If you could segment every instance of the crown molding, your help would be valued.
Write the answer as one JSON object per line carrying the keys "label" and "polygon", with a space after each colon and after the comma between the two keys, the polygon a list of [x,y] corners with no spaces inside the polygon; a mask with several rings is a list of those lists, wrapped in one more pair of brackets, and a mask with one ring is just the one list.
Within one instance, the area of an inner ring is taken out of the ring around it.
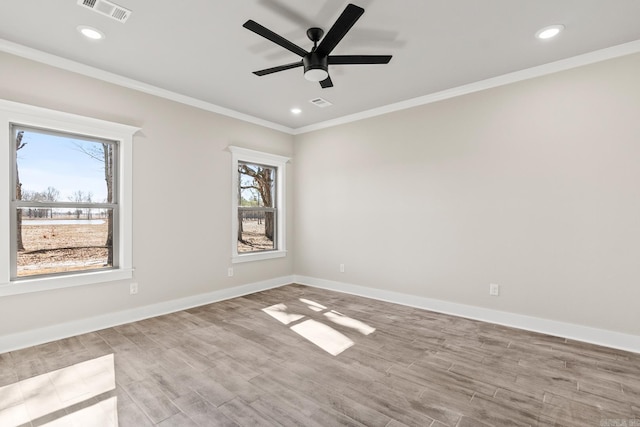
{"label": "crown molding", "polygon": [[243,113],[171,91],[113,73],[109,72],[71,60],[54,55],[2,39],[0,39],[0,51],[1,51],[48,65],[83,75],[131,89],[170,100],[215,113],[289,134],[293,134],[294,129]]}
{"label": "crown molding", "polygon": [[191,106],[292,135],[298,135],[353,122],[448,99],[476,92],[567,70],[640,52],[640,40],[633,41],[518,71],[513,72],[449,89],[330,120],[298,128],[292,128],[194,98],[180,94],[54,55],[2,39],[0,39],[0,50],[11,54],[84,75],[145,93],[153,95]]}
{"label": "crown molding", "polygon": [[530,68],[517,71],[457,87],[403,101],[376,108],[311,125],[294,129],[293,134],[297,135],[349,123],[423,105],[434,103],[440,101],[513,83],[547,75],[607,60],[640,52],[640,40],[631,42],[591,52]]}

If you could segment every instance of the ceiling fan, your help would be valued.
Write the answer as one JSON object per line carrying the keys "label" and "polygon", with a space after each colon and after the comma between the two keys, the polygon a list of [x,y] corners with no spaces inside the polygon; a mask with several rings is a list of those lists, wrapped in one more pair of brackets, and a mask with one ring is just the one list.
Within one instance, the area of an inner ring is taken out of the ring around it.
{"label": "ceiling fan", "polygon": [[262,76],[298,67],[304,67],[304,77],[310,81],[319,82],[322,89],[334,86],[327,70],[329,65],[378,64],[387,64],[393,56],[389,55],[329,55],[364,12],[364,8],[349,3],[337,20],[323,38],[324,32],[321,28],[315,27],[307,29],[307,37],[314,43],[313,48],[309,52],[270,30],[250,19],[242,26],[257,34],[302,57],[300,61],[253,72],[257,76]]}

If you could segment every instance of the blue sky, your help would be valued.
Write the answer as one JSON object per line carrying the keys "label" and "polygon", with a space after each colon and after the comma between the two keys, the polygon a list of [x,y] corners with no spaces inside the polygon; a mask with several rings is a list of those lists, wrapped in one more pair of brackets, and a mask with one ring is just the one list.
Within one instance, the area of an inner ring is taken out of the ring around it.
{"label": "blue sky", "polygon": [[22,142],[26,142],[25,146],[17,152],[19,174],[23,191],[44,191],[50,186],[60,191],[59,201],[67,202],[74,192],[80,190],[85,193],[89,192],[93,193],[92,202],[102,202],[106,200],[107,192],[104,176],[104,164],[82,152],[78,146],[83,146],[88,149],[101,149],[101,143],[94,143],[69,137],[45,134],[30,130],[25,130]]}

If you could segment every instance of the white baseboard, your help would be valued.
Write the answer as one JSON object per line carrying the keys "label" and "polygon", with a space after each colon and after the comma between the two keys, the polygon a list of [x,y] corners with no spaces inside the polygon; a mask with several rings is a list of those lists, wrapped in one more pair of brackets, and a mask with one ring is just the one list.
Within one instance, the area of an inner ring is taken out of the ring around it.
{"label": "white baseboard", "polygon": [[49,326],[33,330],[7,335],[0,337],[0,353],[16,350],[77,335],[149,318],[233,298],[293,283],[293,275],[281,277],[206,293],[131,309]]}
{"label": "white baseboard", "polygon": [[450,302],[390,291],[305,276],[293,275],[295,283],[356,295],[452,315],[506,326],[565,338],[632,352],[640,353],[640,336],[600,329],[580,325],[489,309]]}
{"label": "white baseboard", "polygon": [[155,304],[50,326],[0,337],[0,353],[17,350],[23,348],[123,324],[258,292],[294,283],[346,293],[476,320],[522,329],[633,352],[640,353],[640,336],[605,330],[579,325],[461,304],[339,282],[298,275],[292,275],[267,280]]}

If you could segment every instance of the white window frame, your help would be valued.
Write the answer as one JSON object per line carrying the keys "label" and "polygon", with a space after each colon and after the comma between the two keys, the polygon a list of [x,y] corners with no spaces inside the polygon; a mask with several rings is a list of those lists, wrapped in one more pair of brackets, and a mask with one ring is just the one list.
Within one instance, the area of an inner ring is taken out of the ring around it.
{"label": "white window frame", "polygon": [[[0,173],[4,174],[3,180],[7,185],[0,185],[0,296],[12,295],[129,279],[133,278],[132,249],[132,150],[133,136],[140,128],[14,102],[0,99],[0,166]],[[119,225],[117,239],[119,246],[117,267],[108,270],[94,271],[84,271],[62,275],[42,276],[11,281],[11,206],[12,190],[11,162],[13,162],[11,144],[16,144],[12,139],[11,128],[12,124],[115,141],[118,145],[118,193]]]}
{"label": "white window frame", "polygon": [[[232,215],[231,234],[232,249],[231,263],[238,263],[285,257],[287,253],[286,246],[286,200],[285,193],[286,165],[291,158],[229,145],[228,149],[232,155],[232,163],[231,208]],[[238,214],[239,174],[238,170],[239,162],[270,166],[276,168],[276,198],[275,202],[276,212],[276,239],[277,249],[246,253],[239,253],[237,248],[238,242]]]}

